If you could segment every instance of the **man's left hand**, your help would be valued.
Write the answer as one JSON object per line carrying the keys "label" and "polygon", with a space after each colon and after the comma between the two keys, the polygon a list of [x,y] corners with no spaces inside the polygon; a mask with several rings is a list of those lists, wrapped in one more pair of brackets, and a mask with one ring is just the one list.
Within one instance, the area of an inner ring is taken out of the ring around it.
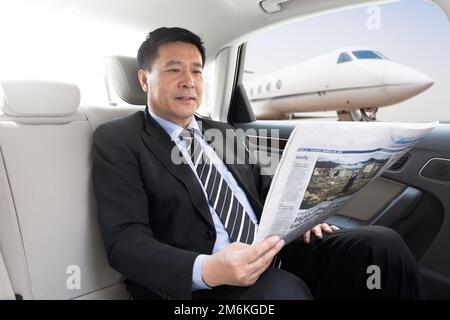
{"label": "man's left hand", "polygon": [[331,224],[331,226],[326,223],[322,223],[317,225],[308,231],[304,233],[303,237],[305,244],[309,244],[311,240],[311,235],[313,235],[317,238],[319,239],[323,239],[323,235],[322,232],[328,233],[332,233],[332,232],[340,229],[336,226]]}

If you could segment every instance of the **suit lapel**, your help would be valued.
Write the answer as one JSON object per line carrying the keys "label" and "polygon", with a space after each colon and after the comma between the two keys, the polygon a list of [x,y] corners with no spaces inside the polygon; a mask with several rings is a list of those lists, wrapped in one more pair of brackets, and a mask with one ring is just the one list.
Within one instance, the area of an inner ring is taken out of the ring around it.
{"label": "suit lapel", "polygon": [[214,223],[212,219],[211,214],[202,189],[188,164],[183,163],[179,164],[176,164],[172,161],[171,156],[173,148],[179,149],[159,124],[148,114],[146,108],[145,117],[146,115],[145,128],[141,133],[141,136],[145,144],[148,148],[162,164],[166,167],[168,171],[183,183],[190,196],[191,201],[201,215],[210,225],[214,227]]}

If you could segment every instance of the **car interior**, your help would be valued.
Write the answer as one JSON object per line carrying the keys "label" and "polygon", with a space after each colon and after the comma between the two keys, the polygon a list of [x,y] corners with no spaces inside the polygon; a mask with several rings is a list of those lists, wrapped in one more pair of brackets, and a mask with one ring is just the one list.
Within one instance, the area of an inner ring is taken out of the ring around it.
{"label": "car interior", "polygon": [[[112,52],[101,61],[109,101],[98,105],[80,104],[82,92],[75,82],[42,80],[24,77],[20,79],[1,79],[0,84],[0,299],[19,300],[64,299],[130,299],[121,275],[109,267],[98,226],[91,174],[92,160],[91,150],[93,132],[102,123],[143,110],[147,99],[136,76],[138,68],[135,56],[116,55]],[[207,64],[215,63],[215,72],[213,81],[214,103],[206,117],[231,124],[237,128],[257,133],[249,137],[258,153],[266,157],[281,157],[286,142],[298,122],[286,121],[257,120],[253,114],[243,83],[246,42],[255,35],[297,19],[358,6],[380,3],[385,1],[353,0],[320,1],[314,0],[256,0],[244,1],[232,0],[200,1],[154,1],[146,4],[137,0],[124,3],[117,0],[85,2],[83,9],[97,13],[109,7],[110,19],[135,21],[142,35],[159,26],[176,25],[187,28],[201,35],[206,45]],[[403,238],[420,265],[430,297],[434,299],[450,299],[450,164],[450,123],[443,122],[380,177],[363,189],[361,193],[327,221],[342,228],[353,228],[366,225],[382,225],[396,230]],[[71,285],[73,270],[81,271],[81,288]],[[450,5],[445,0],[435,2],[450,19]],[[257,132],[278,131],[278,137],[273,139]],[[46,1],[57,6],[57,1]],[[196,13],[186,16],[184,12]]]}

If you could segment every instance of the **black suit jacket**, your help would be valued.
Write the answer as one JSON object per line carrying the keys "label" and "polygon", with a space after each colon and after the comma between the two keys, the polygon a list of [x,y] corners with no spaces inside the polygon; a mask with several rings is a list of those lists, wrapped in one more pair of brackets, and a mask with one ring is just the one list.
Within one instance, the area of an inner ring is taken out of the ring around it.
{"label": "black suit jacket", "polygon": [[[176,145],[160,125],[145,110],[127,117],[107,122],[98,127],[93,136],[93,155],[94,159],[93,174],[94,190],[97,202],[100,227],[110,265],[130,280],[166,298],[190,299],[192,288],[192,272],[194,261],[199,254],[211,254],[217,236],[209,208],[201,187],[188,164],[174,164],[171,160],[171,151]],[[231,126],[220,122],[201,120],[201,131],[214,128],[225,134],[226,129],[236,139],[221,145],[214,145],[216,153],[224,159],[231,154],[235,161],[227,167],[245,192],[259,220],[262,210],[262,205],[270,183],[270,178],[260,175],[260,166],[253,164],[249,164],[247,151],[245,159],[238,159],[235,153],[233,144],[243,143],[235,134]]]}

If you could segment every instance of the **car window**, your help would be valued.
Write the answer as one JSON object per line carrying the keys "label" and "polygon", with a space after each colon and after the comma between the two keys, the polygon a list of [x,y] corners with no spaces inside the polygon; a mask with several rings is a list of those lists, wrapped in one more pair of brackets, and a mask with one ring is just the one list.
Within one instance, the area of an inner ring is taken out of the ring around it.
{"label": "car window", "polygon": [[95,17],[91,17],[74,5],[62,4],[58,6],[52,6],[41,1],[34,2],[5,0],[0,3],[0,37],[2,41],[2,49],[0,53],[0,69],[2,78],[33,78],[51,80],[75,82],[81,87],[81,104],[108,104],[108,99],[103,72],[102,59],[107,56],[114,55],[136,56],[137,48],[146,35],[139,30]]}
{"label": "car window", "polygon": [[211,115],[212,104],[214,103],[214,86],[215,64],[213,61],[205,66],[203,73],[204,79],[204,83],[203,98],[202,103],[197,111],[198,114],[204,117],[210,117]]}
{"label": "car window", "polygon": [[[81,88],[81,105],[109,105],[108,93],[103,73],[102,59],[107,56],[115,55],[136,56],[138,47],[145,38],[148,30],[125,24],[99,17],[91,16],[80,10],[79,6],[61,2],[57,7],[42,2],[6,0],[1,0],[0,5],[0,38],[2,42],[0,53],[0,78],[5,79],[27,78],[74,82]],[[205,83],[205,96],[200,113],[204,115],[208,113],[207,106],[210,101],[210,84]],[[115,103],[126,105],[113,90],[109,92]],[[214,69],[212,64],[205,72],[205,77],[210,83]]]}
{"label": "car window", "polygon": [[351,114],[368,119],[373,111],[375,119],[381,121],[450,121],[450,72],[450,30],[447,18],[442,10],[431,2],[413,0],[344,10],[307,18],[290,23],[251,38],[246,44],[245,68],[243,82],[250,104],[257,119],[280,120],[294,119],[299,120],[319,119],[338,120],[337,110],[352,110]]}

